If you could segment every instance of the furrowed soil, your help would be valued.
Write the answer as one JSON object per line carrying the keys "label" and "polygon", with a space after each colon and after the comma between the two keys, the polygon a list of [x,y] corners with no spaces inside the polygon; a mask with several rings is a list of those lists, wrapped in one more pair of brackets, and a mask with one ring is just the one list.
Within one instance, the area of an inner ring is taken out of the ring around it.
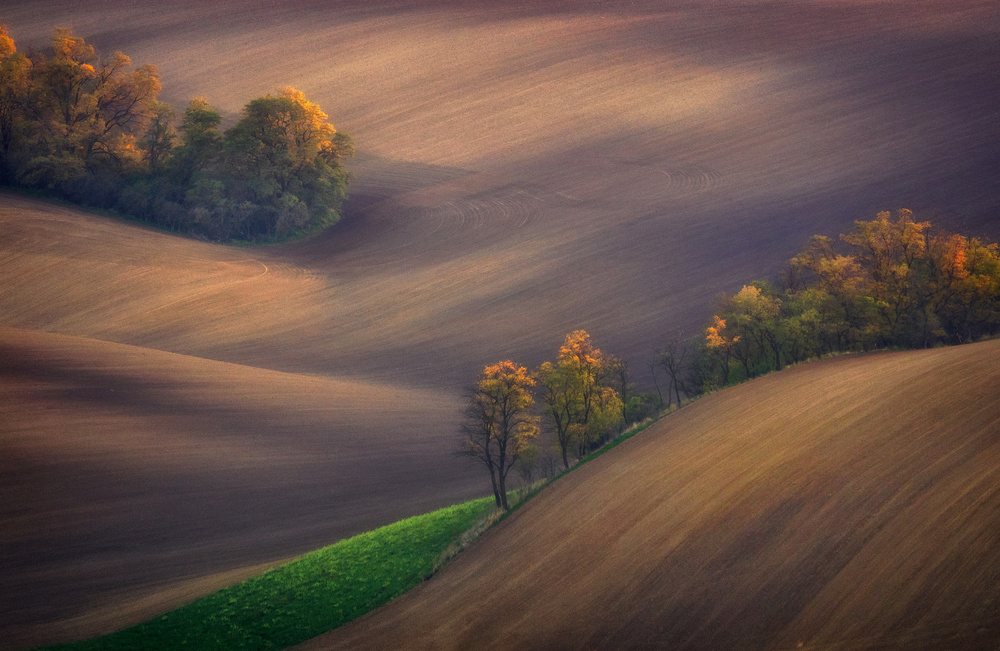
{"label": "furrowed soil", "polygon": [[431,579],[384,608],[297,648],[342,649],[554,649],[649,648],[994,649],[1000,634],[1000,407],[995,395],[1000,376],[1000,340],[957,348],[836,358],[790,369],[701,399],[554,483]]}
{"label": "furrowed soil", "polygon": [[54,26],[71,26],[106,55],[118,50],[160,69],[165,99],[181,109],[191,97],[204,96],[233,122],[244,103],[287,84],[301,89],[356,141],[351,197],[341,224],[308,241],[264,247],[216,246],[10,194],[0,195],[0,393],[0,646],[12,648],[97,634],[136,622],[279,560],[393,520],[482,494],[489,488],[478,468],[451,456],[461,427],[463,391],[485,364],[509,357],[531,366],[553,357],[566,332],[585,327],[600,347],[643,369],[649,352],[678,328],[693,335],[711,314],[716,296],[757,278],[773,278],[813,233],[833,236],[879,211],[906,207],[941,227],[997,239],[1000,33],[1000,14],[993,1],[799,2],[600,3],[596,2],[427,2],[139,3],[0,0],[0,16],[20,48],[43,47]]}

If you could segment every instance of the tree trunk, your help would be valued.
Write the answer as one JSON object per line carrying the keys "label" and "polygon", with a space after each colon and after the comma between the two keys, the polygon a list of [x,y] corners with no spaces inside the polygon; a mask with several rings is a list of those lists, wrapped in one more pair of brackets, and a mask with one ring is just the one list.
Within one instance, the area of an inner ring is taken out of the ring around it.
{"label": "tree trunk", "polygon": [[[661,409],[664,407],[664,402],[663,398],[656,376],[656,367],[655,363],[649,363],[651,375],[654,383],[654,386],[657,392],[659,400],[659,405]],[[669,389],[668,391],[668,398],[669,396]]]}
{"label": "tree trunk", "polygon": [[493,465],[489,465],[492,486],[494,494],[496,505],[499,508],[506,508],[503,504],[501,498],[501,494],[500,489],[498,485],[497,480],[495,469]]}
{"label": "tree trunk", "polygon": [[498,471],[499,477],[499,494],[500,502],[499,506],[505,511],[509,510],[505,482],[505,474],[502,469]]}

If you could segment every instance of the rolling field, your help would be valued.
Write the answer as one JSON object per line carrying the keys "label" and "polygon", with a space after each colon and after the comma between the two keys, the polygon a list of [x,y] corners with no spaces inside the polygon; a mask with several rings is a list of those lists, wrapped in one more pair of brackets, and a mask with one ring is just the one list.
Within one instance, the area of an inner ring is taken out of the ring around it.
{"label": "rolling field", "polygon": [[[649,352],[679,327],[692,335],[710,315],[716,295],[777,272],[814,232],[833,235],[880,210],[905,207],[943,227],[1000,238],[998,215],[1000,16],[994,2],[767,2],[631,3],[439,1],[435,2],[137,3],[0,0],[0,17],[20,47],[43,45],[54,27],[67,24],[106,54],[116,49],[161,69],[165,100],[179,107],[201,94],[231,119],[247,101],[287,84],[301,89],[356,141],[351,197],[342,223],[309,241],[253,248],[215,246],[10,194],[0,197],[0,584],[0,648],[72,639],[135,623],[288,557],[384,523],[486,493],[480,470],[453,457],[465,387],[485,364],[508,357],[531,366],[553,357],[566,332],[585,327],[600,347],[642,367]],[[714,458],[709,446],[693,450],[692,467]]]}
{"label": "rolling field", "polygon": [[950,349],[836,358],[797,367],[701,399],[553,484],[431,579],[389,605],[297,649],[476,648],[549,649],[640,648],[994,649],[1000,634],[1000,410],[995,391],[1000,377],[1000,340]]}

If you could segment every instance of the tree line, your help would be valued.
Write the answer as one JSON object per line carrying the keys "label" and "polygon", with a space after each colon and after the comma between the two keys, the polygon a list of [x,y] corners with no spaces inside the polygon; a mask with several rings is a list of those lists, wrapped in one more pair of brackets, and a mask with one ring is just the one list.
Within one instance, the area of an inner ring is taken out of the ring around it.
{"label": "tree line", "polygon": [[342,163],[354,151],[349,137],[336,131],[321,108],[292,87],[248,102],[235,125],[221,132],[222,116],[203,99],[193,99],[179,119],[174,108],[156,99],[162,87],[155,65],[132,66],[130,58],[119,51],[105,59],[69,28],[55,29],[49,49],[19,51],[6,29],[0,25],[0,184],[34,190],[90,207],[110,210],[166,228],[220,241],[269,239],[313,231],[337,222],[350,178]]}
{"label": "tree line", "polygon": [[818,234],[786,266],[777,285],[764,281],[752,281],[732,296],[723,296],[709,324],[693,339],[676,332],[647,360],[656,394],[636,393],[628,364],[595,348],[584,330],[569,333],[554,362],[546,362],[533,372],[509,359],[486,367],[472,389],[461,451],[488,469],[497,506],[507,510],[507,478],[512,468],[518,467],[528,480],[541,452],[536,442],[543,427],[554,439],[554,453],[564,468],[604,444],[626,423],[636,422],[657,411],[681,405],[683,401],[796,363],[829,354],[887,349],[921,348],[970,342],[1000,334],[1000,247],[994,243],[933,228],[929,222],[915,222],[910,210],[899,210],[895,216],[881,211],[873,221],[856,221],[853,230],[836,240]]}
{"label": "tree line", "polygon": [[764,374],[804,360],[828,354],[881,349],[906,349],[965,343],[1000,334],[1000,251],[997,244],[936,229],[928,221],[915,222],[911,210],[899,210],[895,216],[881,211],[873,221],[856,221],[853,230],[835,241],[826,236],[814,235],[804,250],[788,262],[777,286],[765,281],[752,281],[733,296],[723,296],[710,324],[692,341],[676,333],[654,356],[650,368],[667,375],[667,404]]}

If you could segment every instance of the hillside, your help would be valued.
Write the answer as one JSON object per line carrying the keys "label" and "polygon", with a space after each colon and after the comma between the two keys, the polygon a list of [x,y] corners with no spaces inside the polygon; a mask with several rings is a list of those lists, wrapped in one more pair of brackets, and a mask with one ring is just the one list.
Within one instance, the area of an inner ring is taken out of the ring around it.
{"label": "hillside", "polygon": [[275,372],[87,339],[0,327],[3,453],[0,457],[0,559],[5,588],[0,598],[3,645],[65,639],[109,631],[142,620],[258,571],[258,566],[324,546],[344,536],[441,506],[458,495],[480,496],[480,479],[448,455],[460,407],[455,397],[435,391]]}
{"label": "hillside", "polygon": [[883,3],[835,0],[777,4],[717,0],[679,5],[666,12],[658,2],[606,3],[564,0],[496,5],[475,0],[257,3],[250,12],[240,3],[176,3],[156,9],[99,0],[0,4],[0,15],[19,44],[43,46],[55,25],[71,25],[104,53],[120,49],[138,63],[155,63],[164,83],[163,99],[181,107],[192,97],[204,96],[232,120],[247,100],[292,84],[325,109],[336,126],[353,136],[360,156],[348,163],[355,176],[343,226],[305,245],[282,248],[278,256],[334,279],[340,300],[326,304],[326,323],[309,328],[307,346],[285,351],[264,333],[242,332],[248,346],[201,354],[256,366],[323,373],[346,366],[393,377],[439,375],[458,386],[491,358],[510,355],[537,364],[573,329],[583,327],[621,357],[645,356],[669,330],[701,326],[716,294],[774,273],[815,233],[844,233],[852,221],[904,206],[944,228],[1000,238],[995,217],[998,125],[994,116],[1000,11],[989,1]]}
{"label": "hillside", "polygon": [[691,648],[987,648],[1000,639],[1000,407],[995,390],[1000,377],[1000,340],[957,348],[836,358],[791,369],[703,398],[554,484],[428,582],[383,609],[303,646],[310,649],[345,648]]}
{"label": "hillside", "polygon": [[356,141],[351,197],[340,225],[308,241],[253,248],[222,247],[0,192],[0,393],[0,484],[8,498],[0,506],[0,593],[0,647],[106,632],[213,589],[257,568],[369,527],[487,492],[478,469],[453,457],[464,390],[485,364],[509,357],[531,367],[554,356],[566,333],[585,327],[600,347],[644,369],[649,352],[679,328],[693,335],[713,312],[716,295],[771,275],[815,233],[834,234],[882,209],[908,207],[941,227],[997,239],[998,80],[1000,13],[990,0],[875,2],[837,0],[785,3],[726,0],[680,4],[554,0],[497,4],[474,0],[242,3],[15,2],[0,0],[0,16],[20,48],[43,47],[55,26],[71,26],[106,55],[118,50],[160,69],[165,99],[178,107],[202,94],[232,122],[245,102],[287,84],[301,89]]}

